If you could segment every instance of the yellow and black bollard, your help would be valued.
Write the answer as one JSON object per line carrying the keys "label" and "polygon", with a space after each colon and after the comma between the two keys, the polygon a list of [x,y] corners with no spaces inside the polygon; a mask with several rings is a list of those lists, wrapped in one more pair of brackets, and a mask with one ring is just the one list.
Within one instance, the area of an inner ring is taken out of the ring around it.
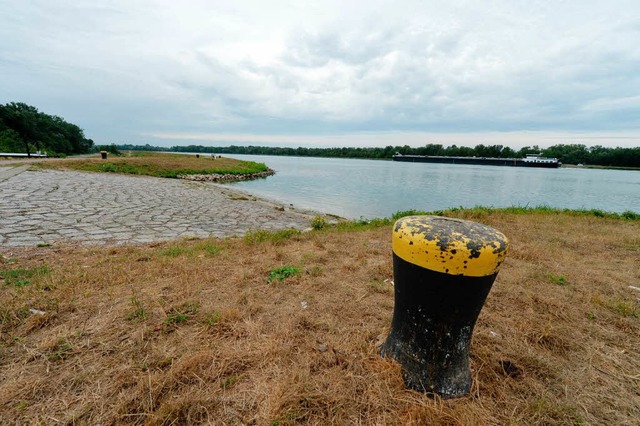
{"label": "yellow and black bollard", "polygon": [[406,385],[415,390],[438,394],[444,398],[464,396],[470,390],[471,378],[469,363],[469,347],[474,325],[506,254],[508,243],[507,238],[500,232],[490,227],[470,221],[436,216],[409,216],[396,221],[393,231],[393,255],[395,302],[390,334],[382,346],[381,355],[392,357],[401,364]]}

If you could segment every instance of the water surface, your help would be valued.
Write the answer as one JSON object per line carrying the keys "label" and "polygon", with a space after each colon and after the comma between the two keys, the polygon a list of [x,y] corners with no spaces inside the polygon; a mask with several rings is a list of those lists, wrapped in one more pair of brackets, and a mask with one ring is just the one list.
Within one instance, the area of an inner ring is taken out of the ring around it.
{"label": "water surface", "polygon": [[549,169],[397,162],[376,160],[240,155],[227,155],[234,158],[263,162],[276,171],[276,175],[263,179],[231,184],[239,189],[301,208],[306,208],[350,218],[389,216],[396,211],[414,209],[429,211],[461,206],[470,207],[478,205],[499,207],[544,205],[560,208],[583,209],[599,209],[612,212],[634,211],[640,213],[640,171],[567,168]]}

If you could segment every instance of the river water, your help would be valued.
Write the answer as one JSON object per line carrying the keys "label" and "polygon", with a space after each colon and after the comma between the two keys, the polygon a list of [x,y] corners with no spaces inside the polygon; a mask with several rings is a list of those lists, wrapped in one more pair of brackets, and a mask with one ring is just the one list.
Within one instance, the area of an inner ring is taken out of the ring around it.
{"label": "river water", "polygon": [[545,206],[576,209],[597,209],[613,212],[633,211],[640,212],[640,171],[609,170],[571,168],[548,169],[398,162],[373,160],[241,155],[226,155],[233,158],[262,162],[276,171],[276,175],[264,179],[230,184],[238,189],[299,207],[351,218],[387,217],[397,211],[413,209],[429,211],[461,206],[472,207],[477,205],[498,207],[519,206]]}

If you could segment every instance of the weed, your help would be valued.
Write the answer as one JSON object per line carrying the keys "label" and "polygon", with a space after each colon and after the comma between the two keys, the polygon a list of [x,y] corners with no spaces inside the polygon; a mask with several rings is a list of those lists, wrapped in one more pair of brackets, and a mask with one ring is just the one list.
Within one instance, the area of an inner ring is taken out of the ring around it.
{"label": "weed", "polygon": [[37,246],[38,247],[42,248],[45,247],[49,247],[52,245],[49,243],[38,243]]}
{"label": "weed", "polygon": [[237,383],[241,378],[238,376],[233,375],[228,377],[221,381],[220,386],[221,388],[225,390],[230,387]]}
{"label": "weed", "polygon": [[165,326],[166,325],[176,325],[184,322],[188,320],[190,317],[189,315],[181,313],[171,313],[169,314],[168,314],[164,321]]}
{"label": "weed", "polygon": [[131,299],[131,303],[134,307],[134,311],[133,311],[127,315],[126,319],[130,321],[141,321],[147,319],[146,312],[141,301],[133,296]]}
{"label": "weed", "polygon": [[51,348],[47,357],[49,361],[63,360],[73,351],[73,347],[68,343],[66,339],[60,337]]}
{"label": "weed", "polygon": [[166,256],[175,257],[185,253],[187,250],[184,248],[180,246],[172,246],[165,249],[159,250],[159,254],[163,256]]}
{"label": "weed", "polygon": [[215,311],[205,316],[205,320],[208,326],[213,326],[219,323],[221,319],[221,315],[219,312]]}
{"label": "weed", "polygon": [[640,318],[640,309],[636,301],[615,297],[605,297],[601,295],[597,295],[592,298],[592,302],[602,306],[624,317]]}
{"label": "weed", "polygon": [[311,225],[314,230],[321,230],[327,227],[327,222],[325,218],[321,216],[315,216],[311,221]]}
{"label": "weed", "polygon": [[206,242],[197,248],[201,248],[204,251],[213,256],[218,255],[222,251],[222,247],[210,242]]}
{"label": "weed", "polygon": [[551,273],[547,274],[547,279],[553,284],[560,286],[565,286],[569,284],[568,280],[566,276],[562,274],[560,275],[555,275]]}
{"label": "weed", "polygon": [[271,270],[269,274],[268,283],[270,283],[275,280],[282,281],[290,277],[300,274],[300,270],[296,267],[291,265],[285,265]]}
{"label": "weed", "polygon": [[164,324],[169,326],[173,325],[177,325],[185,322],[193,317],[197,312],[198,308],[197,304],[193,303],[185,303],[181,305],[173,308],[168,312],[166,317],[164,321]]}

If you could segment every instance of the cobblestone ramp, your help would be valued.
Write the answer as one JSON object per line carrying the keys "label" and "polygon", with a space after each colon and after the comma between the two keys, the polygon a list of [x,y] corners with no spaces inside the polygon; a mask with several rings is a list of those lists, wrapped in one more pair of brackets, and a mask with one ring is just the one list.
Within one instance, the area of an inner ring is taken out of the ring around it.
{"label": "cobblestone ramp", "polygon": [[309,227],[310,215],[292,210],[283,210],[274,204],[264,201],[241,200],[234,191],[209,183],[196,183],[181,180],[65,171],[26,171],[0,181],[0,247],[21,246],[32,246],[42,243],[69,242],[122,244],[176,239],[192,236],[200,237],[241,235],[249,229],[261,229],[272,230],[289,228],[304,229]]}

